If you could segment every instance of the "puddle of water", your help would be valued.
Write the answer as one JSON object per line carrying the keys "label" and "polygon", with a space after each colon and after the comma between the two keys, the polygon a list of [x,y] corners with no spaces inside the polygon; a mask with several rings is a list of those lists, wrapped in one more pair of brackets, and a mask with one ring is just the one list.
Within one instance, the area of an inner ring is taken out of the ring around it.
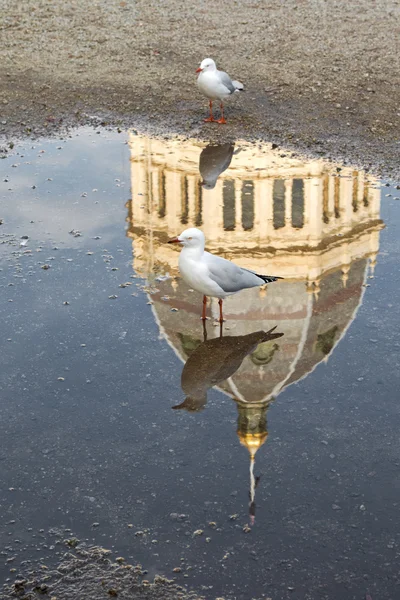
{"label": "puddle of water", "polygon": [[[64,547],[48,538],[50,528],[93,541],[146,566],[148,578],[160,572],[192,587],[207,598],[360,598],[369,589],[373,598],[395,598],[398,582],[399,409],[398,400],[399,337],[397,327],[400,204],[392,198],[400,193],[362,172],[301,158],[269,146],[238,142],[216,147],[189,140],[165,140],[82,130],[68,139],[21,145],[1,163],[0,272],[2,323],[0,436],[2,576],[16,578],[22,561],[62,556]],[[265,288],[252,288],[225,300],[226,323],[220,339],[217,302],[210,301],[206,341],[200,320],[201,298],[177,276],[178,251],[164,242],[193,224],[205,231],[208,249],[258,272],[278,274],[286,278]]]}

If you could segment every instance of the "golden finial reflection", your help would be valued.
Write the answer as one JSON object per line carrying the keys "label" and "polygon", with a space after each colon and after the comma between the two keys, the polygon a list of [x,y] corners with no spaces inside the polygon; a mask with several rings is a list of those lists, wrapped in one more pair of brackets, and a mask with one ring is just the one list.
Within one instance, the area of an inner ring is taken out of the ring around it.
{"label": "golden finial reflection", "polygon": [[266,441],[268,436],[267,425],[267,418],[266,414],[269,406],[269,402],[251,404],[238,402],[238,422],[237,433],[240,443],[247,448],[250,458],[249,518],[252,525],[255,523],[256,506],[255,499],[256,488],[260,478],[254,475],[255,461],[255,457],[258,450]]}

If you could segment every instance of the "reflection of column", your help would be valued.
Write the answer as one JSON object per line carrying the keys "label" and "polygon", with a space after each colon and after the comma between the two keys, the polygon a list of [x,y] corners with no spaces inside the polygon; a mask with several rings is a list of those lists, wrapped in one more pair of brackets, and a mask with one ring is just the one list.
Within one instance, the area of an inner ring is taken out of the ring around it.
{"label": "reflection of column", "polygon": [[381,190],[373,187],[370,183],[367,190],[367,194],[369,206],[369,213],[370,217],[375,219],[379,218],[380,210]]}
{"label": "reflection of column", "polygon": [[181,226],[179,216],[180,216],[182,201],[181,194],[182,196],[181,176],[179,173],[166,170],[165,172],[166,214],[169,232],[180,231]]}
{"label": "reflection of column", "polygon": [[353,182],[352,178],[346,178],[342,177],[340,181],[340,198],[341,220],[341,224],[348,227],[352,224],[353,209],[352,203],[353,189]]}
{"label": "reflection of column", "polygon": [[203,187],[203,220],[204,224],[203,229],[207,239],[215,241],[219,239],[223,231],[223,180],[219,177],[213,190],[205,190]]}
{"label": "reflection of column", "polygon": [[189,224],[194,223],[196,218],[196,192],[197,180],[196,176],[192,175],[187,175],[187,184],[188,202],[189,206],[188,217]]}
{"label": "reflection of column", "polygon": [[284,181],[285,189],[285,227],[291,228],[292,224],[292,197],[293,179],[288,179]]}
{"label": "reflection of column", "polygon": [[143,167],[143,163],[135,162],[131,164],[131,174],[132,206],[133,223],[137,226],[143,225],[145,217],[145,211],[139,207],[141,206],[147,204],[147,183],[146,172]]}
{"label": "reflection of column", "polygon": [[322,234],[323,219],[322,208],[323,210],[322,201],[322,180],[318,177],[314,177],[304,181],[305,191],[305,198],[307,198],[307,211],[308,231],[309,239],[318,242],[321,240]]}
{"label": "reflection of column", "polygon": [[235,182],[235,231],[243,231],[242,222],[242,181],[238,178]]}
{"label": "reflection of column", "polygon": [[258,233],[260,242],[265,242],[267,239],[273,225],[273,179],[256,180],[255,197],[255,227],[258,226]]}

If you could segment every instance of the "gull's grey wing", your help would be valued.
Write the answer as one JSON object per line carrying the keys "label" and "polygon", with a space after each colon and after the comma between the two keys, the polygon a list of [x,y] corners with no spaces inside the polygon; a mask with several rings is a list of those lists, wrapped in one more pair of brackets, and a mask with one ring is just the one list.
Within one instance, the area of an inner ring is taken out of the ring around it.
{"label": "gull's grey wing", "polygon": [[242,268],[227,260],[209,253],[205,251],[205,256],[210,278],[222,288],[225,293],[234,293],[244,289],[263,285],[264,281],[254,273]]}
{"label": "gull's grey wing", "polygon": [[231,79],[227,73],[222,71],[218,71],[219,77],[222,84],[229,90],[230,94],[234,93],[236,88],[235,87]]}

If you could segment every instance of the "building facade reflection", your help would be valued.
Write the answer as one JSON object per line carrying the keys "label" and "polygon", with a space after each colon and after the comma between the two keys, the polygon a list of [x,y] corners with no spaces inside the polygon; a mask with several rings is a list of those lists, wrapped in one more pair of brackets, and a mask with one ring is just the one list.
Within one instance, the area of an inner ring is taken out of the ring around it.
{"label": "building facade reflection", "polygon": [[[379,235],[383,225],[380,219],[380,192],[376,180],[350,168],[336,169],[322,160],[307,160],[295,157],[264,144],[258,146],[237,142],[221,151],[208,150],[212,164],[206,177],[199,175],[199,165],[204,143],[192,141],[152,139],[131,134],[129,142],[131,151],[132,199],[128,206],[128,235],[133,239],[134,269],[139,275],[152,281],[168,273],[169,279],[156,282],[157,292],[151,296],[153,311],[161,333],[184,363],[202,340],[199,312],[200,295],[189,289],[177,275],[178,250],[164,243],[190,225],[202,228],[207,238],[207,249],[257,272],[275,273],[286,278],[265,288],[252,288],[225,300],[226,325],[224,335],[241,336],[257,331],[266,331],[275,325],[284,335],[281,339],[262,343],[244,359],[236,371],[216,386],[236,401],[239,413],[238,434],[240,441],[248,447],[253,462],[256,449],[248,429],[251,422],[260,446],[267,437],[265,411],[270,402],[285,388],[303,378],[328,357],[350,326],[362,301],[367,278],[372,275],[379,247]],[[212,315],[217,316],[217,303],[211,302]],[[209,335],[217,337],[219,329],[210,327]],[[254,424],[254,412],[260,415],[260,423]],[[212,183],[204,186],[207,175]]]}

